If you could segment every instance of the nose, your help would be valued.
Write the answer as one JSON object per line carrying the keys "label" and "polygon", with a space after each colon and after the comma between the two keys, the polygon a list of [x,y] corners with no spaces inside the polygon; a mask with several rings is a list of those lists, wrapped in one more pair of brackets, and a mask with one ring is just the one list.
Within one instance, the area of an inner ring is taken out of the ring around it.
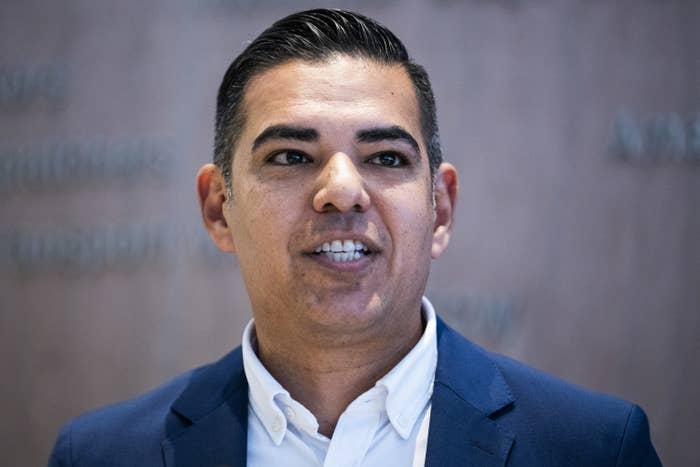
{"label": "nose", "polygon": [[335,210],[342,212],[353,210],[360,212],[367,210],[370,204],[370,198],[365,188],[363,179],[349,155],[339,152],[331,156],[325,164],[322,171],[319,175],[318,186],[313,199],[313,207],[318,212],[325,212]]}

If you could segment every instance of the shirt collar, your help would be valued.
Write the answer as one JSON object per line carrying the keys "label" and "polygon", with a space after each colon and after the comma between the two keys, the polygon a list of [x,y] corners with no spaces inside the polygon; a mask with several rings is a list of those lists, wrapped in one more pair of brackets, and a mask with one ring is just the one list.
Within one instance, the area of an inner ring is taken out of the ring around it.
{"label": "shirt collar", "polygon": [[[432,396],[437,357],[436,317],[433,306],[424,296],[422,302],[422,311],[426,325],[421,338],[406,356],[368,391],[376,394],[377,389],[386,396],[384,405],[389,421],[400,436],[404,439],[408,439],[418,419]],[[280,445],[286,431],[287,419],[278,402],[283,401],[293,401],[289,394],[267,370],[260,361],[255,351],[256,343],[254,320],[250,320],[244,331],[242,341],[242,351],[244,371],[249,385],[249,401],[255,413],[276,445]]]}
{"label": "shirt collar", "polygon": [[425,408],[432,395],[437,358],[436,315],[433,307],[426,297],[422,298],[422,310],[426,325],[422,336],[413,348],[398,364],[376,383],[375,387],[383,387],[386,391],[386,412],[391,424],[403,439],[407,439],[410,435],[418,418]]}
{"label": "shirt collar", "polygon": [[245,328],[242,339],[242,352],[244,372],[249,386],[249,401],[253,410],[258,417],[275,444],[280,445],[286,431],[287,420],[282,411],[275,401],[275,397],[289,397],[289,394],[267,370],[257,356],[255,349],[257,347],[254,326],[252,318]]}

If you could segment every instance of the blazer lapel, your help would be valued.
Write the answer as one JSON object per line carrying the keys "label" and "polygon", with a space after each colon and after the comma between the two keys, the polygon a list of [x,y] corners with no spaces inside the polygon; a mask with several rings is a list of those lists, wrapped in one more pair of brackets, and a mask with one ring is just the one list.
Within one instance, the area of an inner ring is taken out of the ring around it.
{"label": "blazer lapel", "polygon": [[167,437],[162,443],[163,456],[166,467],[199,467],[218,466],[245,467],[246,463],[248,400],[248,386],[243,372],[241,352],[239,347],[218,362],[195,371],[189,384],[172,406],[172,411],[183,423],[168,430]]}
{"label": "blazer lapel", "polygon": [[[432,403],[425,467],[501,467],[505,465],[515,436],[495,422],[498,413],[507,410],[514,401],[509,388],[499,370],[484,352],[448,327],[438,317],[438,359]],[[243,370],[241,351],[239,347],[214,364],[195,370],[186,388],[171,407],[176,422],[171,423],[161,447],[166,467],[213,466],[245,467],[246,463],[248,400],[248,387]]]}
{"label": "blazer lapel", "polygon": [[438,361],[432,403],[425,467],[459,466],[464,467],[501,467],[505,465],[515,436],[494,421],[498,412],[505,410],[514,402],[510,390],[499,370],[483,351],[453,331],[438,318]]}

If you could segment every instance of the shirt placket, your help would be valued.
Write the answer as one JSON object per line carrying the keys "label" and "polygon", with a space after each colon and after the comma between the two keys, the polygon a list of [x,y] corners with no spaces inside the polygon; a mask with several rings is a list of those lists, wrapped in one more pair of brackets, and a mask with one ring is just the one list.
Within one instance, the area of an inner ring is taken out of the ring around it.
{"label": "shirt placket", "polygon": [[354,401],[341,416],[335,429],[324,462],[324,467],[357,467],[361,465],[371,445],[375,435],[382,422],[383,412],[383,403],[378,397]]}

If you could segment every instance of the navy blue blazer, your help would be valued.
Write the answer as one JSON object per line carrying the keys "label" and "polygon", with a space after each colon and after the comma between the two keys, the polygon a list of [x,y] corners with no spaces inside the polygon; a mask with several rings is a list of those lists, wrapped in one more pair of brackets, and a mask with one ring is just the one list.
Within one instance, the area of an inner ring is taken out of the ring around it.
{"label": "navy blue blazer", "polygon": [[[651,442],[646,416],[638,406],[609,396],[587,391],[549,376],[506,357],[489,353],[468,341],[438,319],[438,358],[427,447],[426,467],[574,466],[649,467],[661,465]],[[245,466],[248,407],[248,387],[243,369],[241,350],[237,348],[217,362],[191,371],[137,398],[83,415],[67,424],[61,432],[49,460],[49,467],[68,466],[132,467]]]}

